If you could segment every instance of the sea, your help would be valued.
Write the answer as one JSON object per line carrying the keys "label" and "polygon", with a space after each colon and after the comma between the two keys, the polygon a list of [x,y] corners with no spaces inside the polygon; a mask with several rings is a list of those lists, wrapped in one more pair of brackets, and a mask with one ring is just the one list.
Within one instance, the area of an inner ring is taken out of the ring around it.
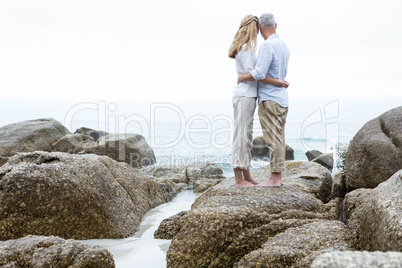
{"label": "sea", "polygon": [[[147,113],[137,112],[144,106],[132,105],[119,105],[103,101],[82,103],[66,106],[55,104],[48,105],[47,112],[38,112],[38,104],[30,111],[28,105],[24,111],[14,109],[13,102],[0,107],[0,127],[10,123],[43,117],[52,117],[61,122],[72,132],[81,127],[87,127],[113,133],[134,133],[143,135],[149,145],[153,148],[158,165],[167,165],[188,164],[196,162],[210,162],[215,163],[222,169],[225,176],[229,177],[233,176],[233,171],[230,165],[233,133],[233,118],[230,105],[216,113],[216,106],[213,102],[202,106],[203,112],[188,112],[192,105],[183,105],[168,103],[158,103],[146,107]],[[336,144],[349,144],[356,133],[367,121],[398,105],[391,103],[386,104],[368,103],[362,106],[355,103],[346,104],[338,100],[329,100],[318,102],[306,102],[290,110],[286,125],[286,142],[294,151],[294,161],[307,161],[306,152],[310,150],[318,150],[324,153],[333,153]],[[171,202],[159,206],[149,211],[144,217],[138,232],[132,237],[124,239],[118,239],[86,240],[81,242],[91,245],[98,245],[107,249],[113,254],[117,267],[166,267],[165,256],[170,244],[170,240],[153,239],[153,234],[162,220],[182,211],[191,209],[191,205],[198,196],[190,188],[178,194]],[[262,132],[256,111],[253,127],[253,137],[261,136]],[[268,160],[262,160],[254,159],[251,164],[251,169],[257,169],[269,164]],[[11,116],[4,117],[5,111]],[[59,112],[52,114],[50,110]],[[195,109],[200,111],[200,106]]]}

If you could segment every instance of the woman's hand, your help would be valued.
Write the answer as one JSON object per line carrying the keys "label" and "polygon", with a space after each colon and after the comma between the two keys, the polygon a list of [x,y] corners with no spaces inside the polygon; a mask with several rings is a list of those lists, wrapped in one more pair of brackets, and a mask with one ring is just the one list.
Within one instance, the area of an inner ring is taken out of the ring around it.
{"label": "woman's hand", "polygon": [[237,84],[239,84],[244,81],[242,79],[243,74],[240,72],[238,72],[238,77]]}

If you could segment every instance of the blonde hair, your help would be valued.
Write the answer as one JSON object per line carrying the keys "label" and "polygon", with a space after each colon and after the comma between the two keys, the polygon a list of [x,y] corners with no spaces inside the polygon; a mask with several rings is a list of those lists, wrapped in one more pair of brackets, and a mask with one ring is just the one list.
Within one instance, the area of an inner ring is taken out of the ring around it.
{"label": "blonde hair", "polygon": [[250,15],[248,15],[243,18],[229,50],[229,58],[235,58],[236,54],[241,50],[244,44],[246,43],[245,50],[249,50],[250,46],[255,50],[255,48],[258,32],[258,17]]}

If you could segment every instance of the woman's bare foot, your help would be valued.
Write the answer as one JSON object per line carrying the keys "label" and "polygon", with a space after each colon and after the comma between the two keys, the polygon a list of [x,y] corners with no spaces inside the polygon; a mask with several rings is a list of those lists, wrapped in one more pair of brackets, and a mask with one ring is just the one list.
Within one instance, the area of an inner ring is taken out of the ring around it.
{"label": "woman's bare foot", "polygon": [[243,177],[243,170],[240,169],[240,168],[236,168],[234,169],[235,179],[235,188],[246,187],[254,186],[255,185],[251,183],[246,181]]}
{"label": "woman's bare foot", "polygon": [[249,169],[246,170],[242,170],[243,176],[245,181],[254,184],[252,185],[257,185],[260,183],[258,182],[253,179],[252,179]]}
{"label": "woman's bare foot", "polygon": [[249,182],[242,180],[244,181],[239,182],[235,182],[235,188],[246,187],[248,187],[255,186],[255,185]]}

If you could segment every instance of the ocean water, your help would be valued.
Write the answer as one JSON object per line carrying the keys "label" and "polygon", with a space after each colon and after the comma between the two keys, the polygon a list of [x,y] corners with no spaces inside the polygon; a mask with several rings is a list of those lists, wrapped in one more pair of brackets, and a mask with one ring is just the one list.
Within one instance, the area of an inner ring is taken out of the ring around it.
{"label": "ocean water", "polygon": [[192,190],[187,190],[180,193],[170,202],[159,206],[149,211],[144,217],[139,229],[133,237],[122,239],[103,239],[81,240],[80,242],[90,245],[97,245],[107,249],[113,256],[117,268],[144,268],[157,268],[166,267],[166,253],[170,245],[171,240],[158,239],[154,239],[153,235],[162,220],[183,211],[190,209],[198,194],[194,194]]}

